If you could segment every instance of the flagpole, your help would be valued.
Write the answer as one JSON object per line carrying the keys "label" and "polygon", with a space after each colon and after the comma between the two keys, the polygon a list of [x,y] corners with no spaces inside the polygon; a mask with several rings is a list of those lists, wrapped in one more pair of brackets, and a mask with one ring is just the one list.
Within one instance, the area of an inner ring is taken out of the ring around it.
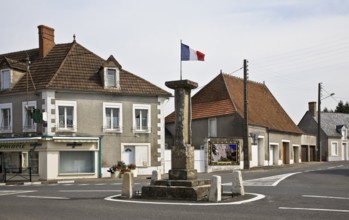
{"label": "flagpole", "polygon": [[181,54],[182,50],[181,52],[182,46],[182,40],[180,40],[180,49],[181,47],[180,52],[180,80],[182,80],[182,61]]}

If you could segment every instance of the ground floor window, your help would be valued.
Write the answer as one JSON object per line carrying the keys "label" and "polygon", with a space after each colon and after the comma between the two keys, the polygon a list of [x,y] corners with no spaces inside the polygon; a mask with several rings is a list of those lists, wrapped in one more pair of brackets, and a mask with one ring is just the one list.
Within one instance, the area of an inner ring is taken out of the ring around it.
{"label": "ground floor window", "polygon": [[61,151],[60,154],[59,167],[59,171],[61,174],[68,173],[94,173],[95,171],[95,165],[94,167],[95,161],[94,152],[86,151]]}

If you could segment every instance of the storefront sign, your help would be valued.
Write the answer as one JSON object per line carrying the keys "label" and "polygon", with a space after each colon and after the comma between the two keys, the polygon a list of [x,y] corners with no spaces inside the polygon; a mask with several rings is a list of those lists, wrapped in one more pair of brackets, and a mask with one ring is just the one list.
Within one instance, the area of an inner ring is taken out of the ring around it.
{"label": "storefront sign", "polygon": [[1,144],[0,142],[0,149],[23,149],[25,145],[24,143],[11,143]]}

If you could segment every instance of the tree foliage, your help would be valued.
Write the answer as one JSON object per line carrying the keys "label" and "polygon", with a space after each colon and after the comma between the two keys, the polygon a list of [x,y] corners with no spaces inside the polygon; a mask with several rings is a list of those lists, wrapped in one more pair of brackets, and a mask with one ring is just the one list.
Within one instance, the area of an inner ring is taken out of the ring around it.
{"label": "tree foliage", "polygon": [[345,113],[349,114],[349,103],[347,102],[344,104],[342,100],[341,100],[336,107],[335,112],[338,113]]}

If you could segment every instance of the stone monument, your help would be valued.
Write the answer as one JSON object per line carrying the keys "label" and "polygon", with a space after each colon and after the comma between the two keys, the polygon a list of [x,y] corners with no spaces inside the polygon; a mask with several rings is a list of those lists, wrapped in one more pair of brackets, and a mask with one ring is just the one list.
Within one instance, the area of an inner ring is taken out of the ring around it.
{"label": "stone monument", "polygon": [[189,80],[181,80],[177,81],[170,81],[166,82],[166,86],[175,90],[175,113],[176,117],[175,122],[175,134],[174,145],[171,152],[171,163],[172,167],[169,173],[169,179],[155,181],[149,186],[144,186],[142,189],[142,198],[153,199],[163,199],[192,200],[196,201],[209,199],[208,198],[210,187],[210,180],[201,180],[197,179],[197,171],[194,167],[194,148],[191,144],[191,90],[197,88],[198,84]]}

